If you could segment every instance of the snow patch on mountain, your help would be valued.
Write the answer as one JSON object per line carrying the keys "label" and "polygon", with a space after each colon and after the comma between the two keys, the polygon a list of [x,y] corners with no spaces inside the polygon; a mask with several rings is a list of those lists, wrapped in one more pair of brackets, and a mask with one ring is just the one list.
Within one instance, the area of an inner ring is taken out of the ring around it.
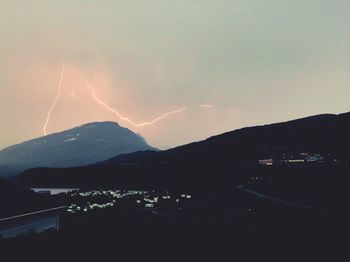
{"label": "snow patch on mountain", "polygon": [[74,137],[72,137],[63,141],[64,143],[69,142],[75,141],[78,139]]}

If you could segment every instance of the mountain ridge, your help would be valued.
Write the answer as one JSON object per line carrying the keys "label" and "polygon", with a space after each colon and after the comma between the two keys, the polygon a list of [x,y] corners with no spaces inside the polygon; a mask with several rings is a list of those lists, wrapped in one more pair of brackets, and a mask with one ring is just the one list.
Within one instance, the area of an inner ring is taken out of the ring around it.
{"label": "mountain ridge", "polygon": [[284,153],[289,154],[301,153],[320,154],[341,161],[350,161],[350,135],[350,113],[335,115],[318,115],[274,124],[244,128],[225,133],[221,135],[211,137],[205,140],[188,144],[164,151],[156,152],[143,151],[125,155],[120,155],[93,165],[78,167],[71,169],[62,169],[28,170],[19,177],[24,184],[42,184],[46,186],[57,183],[61,186],[91,186],[112,184],[135,187],[161,185],[165,187],[187,186],[196,187],[203,185],[211,187],[220,183],[220,186],[238,183],[250,173],[242,172],[242,168],[256,166],[259,160],[278,156]]}
{"label": "mountain ridge", "polygon": [[[310,116],[305,117],[276,123],[261,125],[245,127],[231,131],[226,132],[218,135],[212,136],[204,140],[190,143],[188,144],[182,145],[166,150],[160,152],[160,154],[166,154],[175,151],[181,151],[189,147],[196,147],[196,145],[202,145],[207,143],[211,143],[213,141],[217,142],[221,140],[229,139],[231,135],[236,135],[255,129],[253,130],[268,128],[272,128],[279,127],[284,125],[288,125],[292,126],[305,123],[317,122],[318,121],[333,120],[339,117],[345,117],[350,119],[350,112],[339,114],[322,114]],[[116,158],[119,162],[120,157],[126,157],[122,155],[121,156],[117,156],[98,164],[107,163]],[[129,156],[134,156],[134,154],[129,154]]]}
{"label": "mountain ridge", "polygon": [[93,122],[82,125],[66,130],[30,140],[14,145],[7,147],[0,151],[0,167],[21,170],[37,167],[67,167],[85,165],[104,160],[116,155],[126,153],[130,153],[142,150],[158,150],[147,144],[146,140],[140,135],[135,133],[128,129],[120,126],[117,122],[106,121],[104,122]]}

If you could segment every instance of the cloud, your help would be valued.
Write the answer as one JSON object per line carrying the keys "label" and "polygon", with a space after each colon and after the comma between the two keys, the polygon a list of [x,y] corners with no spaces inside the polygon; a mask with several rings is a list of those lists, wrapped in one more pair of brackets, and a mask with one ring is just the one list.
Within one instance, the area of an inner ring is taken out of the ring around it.
{"label": "cloud", "polygon": [[203,104],[198,107],[208,109],[212,109],[216,106],[215,105],[207,104]]}
{"label": "cloud", "polygon": [[[115,0],[98,1],[94,0],[84,1],[11,0],[0,2],[0,120],[3,124],[0,128],[0,147],[41,135],[47,112],[57,92],[61,63],[73,64],[80,68],[94,87],[99,98],[137,123],[157,117],[162,112],[166,112],[189,104],[186,114],[180,114],[138,131],[155,146],[164,144],[174,146],[247,125],[280,121],[325,112],[337,113],[349,110],[349,61],[350,17],[348,13],[350,1],[340,0],[283,1],[277,0],[217,0],[182,0],[174,1],[154,0],[151,6],[148,0],[129,1]],[[119,120],[104,108],[92,103],[90,91],[70,73],[62,88],[62,96],[52,113],[53,119],[48,127],[51,133],[90,121]],[[228,110],[233,105],[240,110]],[[129,129],[134,126],[124,123]]]}

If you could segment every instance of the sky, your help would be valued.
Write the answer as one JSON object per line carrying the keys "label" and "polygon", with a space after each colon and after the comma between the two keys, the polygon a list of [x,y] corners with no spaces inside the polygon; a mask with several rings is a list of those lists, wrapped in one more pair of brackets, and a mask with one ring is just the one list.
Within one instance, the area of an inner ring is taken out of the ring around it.
{"label": "sky", "polygon": [[[350,111],[350,1],[344,0],[137,0],[130,1],[112,0],[0,0],[0,149],[13,144],[44,135],[44,125],[47,133],[57,132],[89,122],[100,121],[114,121],[144,136],[151,145],[164,149],[194,141],[246,126],[272,123],[322,113],[340,113]],[[144,122],[151,122],[165,116],[151,125],[136,126]]]}

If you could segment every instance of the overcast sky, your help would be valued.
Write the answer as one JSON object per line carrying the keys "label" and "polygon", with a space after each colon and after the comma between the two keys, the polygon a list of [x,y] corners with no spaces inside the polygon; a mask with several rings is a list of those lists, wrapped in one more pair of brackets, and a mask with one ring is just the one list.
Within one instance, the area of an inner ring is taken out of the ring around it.
{"label": "overcast sky", "polygon": [[[0,0],[0,148],[42,135],[48,111],[56,97],[63,62],[67,69],[63,78],[61,95],[52,111],[47,127],[48,134],[93,121],[113,120],[143,135],[151,145],[164,148],[202,139],[213,135],[244,126],[276,122],[319,113],[338,113],[350,111],[350,0],[135,0],[131,1],[111,0]],[[119,118],[93,99],[91,91],[86,85],[87,80],[94,88],[98,99],[135,122],[151,121],[165,113],[185,107],[186,109],[148,126],[138,128]]]}

